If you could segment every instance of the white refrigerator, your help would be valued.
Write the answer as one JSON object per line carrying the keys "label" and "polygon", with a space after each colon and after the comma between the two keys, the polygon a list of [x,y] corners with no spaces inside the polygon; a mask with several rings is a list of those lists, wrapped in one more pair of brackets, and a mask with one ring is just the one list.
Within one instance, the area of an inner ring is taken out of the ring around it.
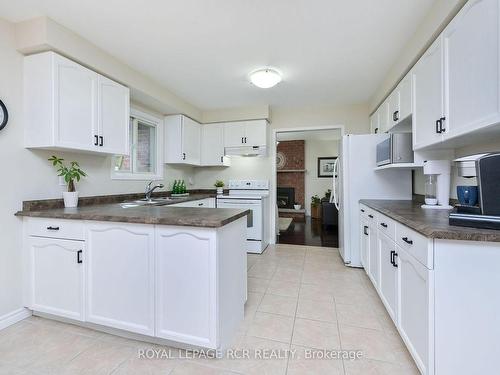
{"label": "white refrigerator", "polygon": [[360,238],[359,199],[375,199],[408,200],[412,199],[412,183],[411,170],[394,168],[376,171],[376,145],[387,138],[387,134],[370,134],[368,135],[344,135],[341,141],[339,153],[334,170],[332,201],[336,204],[339,214],[338,228],[339,234],[339,250],[345,264],[352,267],[362,267],[360,249]]}

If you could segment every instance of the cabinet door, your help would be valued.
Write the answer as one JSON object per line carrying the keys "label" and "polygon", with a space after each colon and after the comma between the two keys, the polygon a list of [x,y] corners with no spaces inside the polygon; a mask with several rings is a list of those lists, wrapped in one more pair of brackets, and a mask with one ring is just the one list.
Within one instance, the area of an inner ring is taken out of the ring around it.
{"label": "cabinet door", "polygon": [[378,288],[379,283],[380,261],[380,257],[377,238],[377,231],[375,226],[370,225],[368,229],[369,237],[369,245],[368,249],[369,253],[368,258],[369,256],[369,271],[368,275],[374,285]]}
{"label": "cabinet door", "polygon": [[379,132],[379,111],[377,110],[370,118],[370,132],[373,134],[375,134]]}
{"label": "cabinet door", "polygon": [[224,155],[224,124],[209,124],[201,126],[202,135],[201,138],[201,166],[222,166],[227,165],[227,159]]}
{"label": "cabinet door", "polygon": [[361,259],[361,263],[364,268],[367,273],[369,269],[369,247],[370,243],[369,238],[369,228],[368,224],[365,219],[360,219],[360,239]]}
{"label": "cabinet door", "polygon": [[384,133],[388,131],[390,129],[392,121],[390,121],[389,110],[389,103],[390,102],[386,101],[379,107],[379,133]]}
{"label": "cabinet door", "polygon": [[94,323],[147,335],[154,336],[154,227],[150,225],[138,225],[115,223],[89,223],[87,230],[87,320]]}
{"label": "cabinet door", "polygon": [[35,237],[29,237],[27,243],[30,261],[29,272],[30,309],[37,311],[47,313],[62,317],[83,321],[84,291],[84,277],[83,266],[85,246],[84,241],[76,241]]}
{"label": "cabinet door", "polygon": [[177,227],[158,227],[156,235],[156,336],[167,339],[205,347],[216,347],[216,337],[215,326],[217,297],[216,292],[216,245],[215,232],[190,229],[188,233]]}
{"label": "cabinet door", "polygon": [[266,120],[256,120],[254,121],[249,121],[245,122],[245,145],[252,146],[266,146],[267,144],[268,125]]}
{"label": "cabinet door", "polygon": [[380,232],[378,234],[378,241],[380,256],[380,282],[379,289],[381,298],[391,318],[396,322],[397,316],[397,280],[398,276],[396,262],[395,256],[396,252],[396,247],[395,243]]}
{"label": "cabinet door", "polygon": [[499,0],[470,0],[444,31],[445,68],[446,73],[445,90],[446,121],[444,123],[446,131],[445,137],[455,136],[473,131],[482,126],[498,122],[500,118],[499,107]]}
{"label": "cabinet door", "polygon": [[400,117],[400,95],[398,89],[395,89],[391,94],[388,99],[389,113],[389,129],[398,124]]}
{"label": "cabinet door", "polygon": [[182,134],[182,156],[184,163],[194,165],[200,165],[201,160],[201,147],[200,143],[201,131],[200,124],[191,119],[187,117],[183,117]]}
{"label": "cabinet door", "polygon": [[244,145],[245,131],[246,126],[245,122],[232,122],[224,124],[224,143],[225,147],[236,147]]}
{"label": "cabinet door", "polygon": [[397,249],[398,254],[399,284],[398,302],[399,306],[398,317],[400,332],[418,366],[423,374],[429,374],[431,370],[429,367],[430,343],[431,340],[430,333],[431,316],[433,320],[433,311],[431,311],[432,291],[432,271],[429,270],[404,250],[398,246]]}
{"label": "cabinet door", "polygon": [[442,138],[442,134],[438,132],[438,126],[437,122],[443,117],[443,48],[442,37],[439,37],[420,59],[413,70],[413,108],[414,112],[413,123],[413,133],[414,149],[416,149],[441,142]]}
{"label": "cabinet door", "polygon": [[91,150],[95,151],[95,136],[98,135],[97,112],[97,105],[98,101],[97,94],[98,90],[97,86],[98,74],[76,63],[58,55],[54,55],[54,106],[55,104],[54,113],[57,136],[57,146],[62,147],[80,150]]}
{"label": "cabinet door", "polygon": [[103,152],[121,155],[127,155],[130,153],[129,140],[129,120],[130,116],[129,101],[129,89],[103,76],[99,76],[98,83],[99,102],[98,103],[99,144],[98,149]]}
{"label": "cabinet door", "polygon": [[412,106],[412,83],[411,74],[409,74],[401,81],[398,87],[399,95],[399,121],[403,120],[409,117],[413,113]]}

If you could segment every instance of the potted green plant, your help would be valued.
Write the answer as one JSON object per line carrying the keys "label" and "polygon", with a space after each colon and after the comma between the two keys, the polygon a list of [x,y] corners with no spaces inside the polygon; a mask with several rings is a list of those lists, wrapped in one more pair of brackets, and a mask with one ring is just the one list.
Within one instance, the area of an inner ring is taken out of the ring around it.
{"label": "potted green plant", "polygon": [[75,181],[79,182],[82,177],[86,177],[87,175],[84,171],[80,169],[78,162],[72,161],[68,167],[63,163],[64,159],[53,156],[48,159],[56,169],[58,173],[58,176],[63,177],[67,185],[67,191],[63,192],[63,196],[65,207],[70,208],[77,207],[78,203],[78,193],[75,188]]}
{"label": "potted green plant", "polygon": [[225,184],[224,183],[222,180],[216,180],[215,184],[213,185],[216,187],[217,191],[217,195],[222,195],[223,193],[223,188]]}
{"label": "potted green plant", "polygon": [[321,217],[321,200],[319,196],[317,195],[315,195],[311,197],[311,218],[318,219]]}

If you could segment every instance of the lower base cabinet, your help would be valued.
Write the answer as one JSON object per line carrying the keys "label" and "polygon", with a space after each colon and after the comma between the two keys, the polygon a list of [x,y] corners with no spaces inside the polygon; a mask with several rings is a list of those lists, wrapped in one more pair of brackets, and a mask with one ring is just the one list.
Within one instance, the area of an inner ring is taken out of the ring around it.
{"label": "lower base cabinet", "polygon": [[84,321],[84,306],[83,291],[84,285],[83,258],[85,251],[85,242],[79,241],[29,236],[26,244],[27,250],[29,275],[28,279],[28,307],[34,310],[80,321]]}
{"label": "lower base cabinet", "polygon": [[398,248],[399,288],[398,296],[400,300],[399,304],[398,323],[400,333],[404,341],[412,354],[414,359],[418,366],[424,374],[432,374],[434,369],[429,369],[430,360],[433,352],[431,332],[433,332],[432,324],[434,320],[433,293],[434,288],[433,281],[433,271],[429,270],[403,249]]}
{"label": "lower base cabinet", "polygon": [[381,232],[378,232],[378,246],[380,257],[380,281],[379,286],[380,296],[391,318],[392,318],[395,323],[397,320],[398,286],[398,265],[396,261],[397,252],[395,243]]}
{"label": "lower base cabinet", "polygon": [[154,227],[150,225],[141,225],[117,223],[92,223],[87,226],[87,299],[87,321],[136,333],[153,336],[154,330]]}

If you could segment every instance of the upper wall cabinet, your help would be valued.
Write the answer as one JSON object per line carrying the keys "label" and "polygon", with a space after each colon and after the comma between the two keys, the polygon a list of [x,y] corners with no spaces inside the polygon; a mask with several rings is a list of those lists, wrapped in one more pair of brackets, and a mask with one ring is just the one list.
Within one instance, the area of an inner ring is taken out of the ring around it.
{"label": "upper wall cabinet", "polygon": [[127,155],[129,151],[129,89],[74,62],[53,52],[46,52],[25,57],[24,62],[24,104],[25,126],[25,147],[30,148],[60,149],[75,150],[108,154],[118,154]]}
{"label": "upper wall cabinet", "polygon": [[383,133],[388,131],[391,127],[391,122],[389,116],[390,104],[389,106],[389,101],[388,99],[378,108],[377,112],[379,113],[379,133]]}
{"label": "upper wall cabinet", "polygon": [[[487,139],[491,134],[491,127],[500,123],[500,105],[499,14],[500,0],[470,0],[450,23],[443,32],[415,66],[413,74],[414,114],[413,126],[414,138],[414,149],[463,146],[474,140]],[[494,130],[499,133],[497,126]]]}
{"label": "upper wall cabinet", "polygon": [[499,68],[499,12],[500,0],[470,0],[457,16],[452,21],[443,33],[444,51],[445,90],[444,94],[445,112],[445,120],[443,120],[443,133],[445,139],[461,135],[500,121]]}
{"label": "upper wall cabinet", "polygon": [[418,149],[440,141],[442,136],[439,128],[441,119],[444,115],[443,100],[443,72],[442,68],[443,60],[443,46],[442,39],[440,36],[434,43],[425,53],[414,67],[413,72],[413,88],[414,92],[413,99],[414,106],[413,129],[413,135],[414,149]]}
{"label": "upper wall cabinet", "polygon": [[250,121],[230,122],[224,124],[224,141],[225,147],[254,146],[267,146],[268,136],[268,124],[266,120],[254,120]]}
{"label": "upper wall cabinet", "polygon": [[165,163],[196,165],[201,165],[201,125],[188,117],[183,115],[173,115],[165,117]]}
{"label": "upper wall cabinet", "polygon": [[380,130],[379,125],[379,112],[378,110],[370,116],[370,132],[373,134],[379,133]]}
{"label": "upper wall cabinet", "polygon": [[224,124],[220,123],[214,124],[201,125],[201,166],[230,166],[230,161],[228,157],[224,156]]}

